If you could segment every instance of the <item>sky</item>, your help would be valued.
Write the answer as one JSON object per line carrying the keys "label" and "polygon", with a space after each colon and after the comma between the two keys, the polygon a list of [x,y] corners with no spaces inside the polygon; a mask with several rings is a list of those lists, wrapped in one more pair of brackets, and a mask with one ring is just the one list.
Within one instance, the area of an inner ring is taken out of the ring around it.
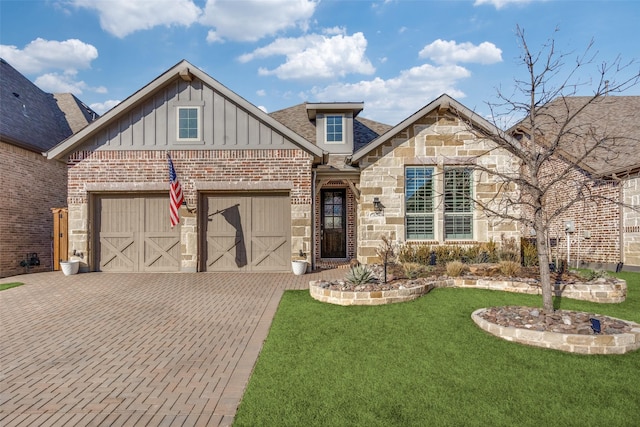
{"label": "sky", "polygon": [[[573,78],[580,83],[577,94],[593,94],[602,64],[633,63],[619,71],[612,81],[621,81],[640,70],[640,37],[636,31],[640,16],[640,3],[633,0],[592,1],[550,0],[374,0],[0,0],[0,56],[47,93],[71,92],[101,115],[184,59],[248,101],[269,113],[304,102],[364,102],[361,116],[390,125],[398,124],[445,92],[482,116],[489,116],[491,104],[499,104],[498,92],[512,96],[517,82],[528,78],[522,59],[522,43],[517,36],[517,26],[523,30],[529,51],[537,53],[553,39],[556,51],[565,54],[563,71],[569,70],[592,41],[593,62],[580,67]],[[633,86],[623,94],[640,96],[640,87]]]}

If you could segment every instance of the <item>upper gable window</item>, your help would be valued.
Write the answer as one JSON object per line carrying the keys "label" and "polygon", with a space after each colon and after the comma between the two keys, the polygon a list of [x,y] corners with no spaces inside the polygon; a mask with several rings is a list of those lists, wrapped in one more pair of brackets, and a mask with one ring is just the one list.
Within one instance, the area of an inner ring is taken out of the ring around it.
{"label": "upper gable window", "polygon": [[202,128],[201,121],[201,108],[191,106],[187,107],[177,107],[177,137],[178,141],[200,141]]}
{"label": "upper gable window", "polygon": [[344,115],[325,115],[325,143],[345,143],[344,132]]}

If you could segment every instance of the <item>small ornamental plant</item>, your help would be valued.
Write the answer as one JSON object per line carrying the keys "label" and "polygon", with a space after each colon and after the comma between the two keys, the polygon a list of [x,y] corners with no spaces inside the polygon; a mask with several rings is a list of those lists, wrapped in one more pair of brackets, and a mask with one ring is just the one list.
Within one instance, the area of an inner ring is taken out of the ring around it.
{"label": "small ornamental plant", "polygon": [[466,271],[467,267],[465,264],[460,261],[451,261],[446,264],[446,271],[448,276],[453,277],[458,277],[460,276]]}
{"label": "small ornamental plant", "polygon": [[358,265],[353,267],[352,267],[345,277],[346,281],[355,285],[361,285],[369,282],[374,279],[373,272],[366,267],[362,265]]}

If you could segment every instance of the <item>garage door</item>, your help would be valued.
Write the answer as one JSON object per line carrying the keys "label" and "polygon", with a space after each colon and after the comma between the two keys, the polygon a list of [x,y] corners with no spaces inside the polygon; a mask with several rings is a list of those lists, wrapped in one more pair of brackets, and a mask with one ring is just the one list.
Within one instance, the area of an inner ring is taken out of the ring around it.
{"label": "garage door", "polygon": [[122,272],[171,272],[180,270],[180,226],[171,228],[169,214],[169,199],[168,195],[114,196],[101,195],[96,198],[94,214],[96,235],[95,240],[97,251],[96,257],[99,271]]}
{"label": "garage door", "polygon": [[204,199],[204,211],[207,217],[203,219],[204,229],[203,244],[202,242],[204,265],[202,270],[211,271],[290,271],[291,247],[290,243],[291,215],[290,199],[288,194],[259,194],[225,195],[208,195]]}

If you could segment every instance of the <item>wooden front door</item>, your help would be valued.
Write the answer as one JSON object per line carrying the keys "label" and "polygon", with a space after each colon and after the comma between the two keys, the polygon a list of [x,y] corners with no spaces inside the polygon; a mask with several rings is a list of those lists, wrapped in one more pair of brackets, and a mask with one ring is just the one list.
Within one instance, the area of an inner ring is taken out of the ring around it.
{"label": "wooden front door", "polygon": [[346,203],[345,190],[333,190],[322,190],[321,195],[321,232],[322,236],[321,255],[322,258],[346,258]]}

